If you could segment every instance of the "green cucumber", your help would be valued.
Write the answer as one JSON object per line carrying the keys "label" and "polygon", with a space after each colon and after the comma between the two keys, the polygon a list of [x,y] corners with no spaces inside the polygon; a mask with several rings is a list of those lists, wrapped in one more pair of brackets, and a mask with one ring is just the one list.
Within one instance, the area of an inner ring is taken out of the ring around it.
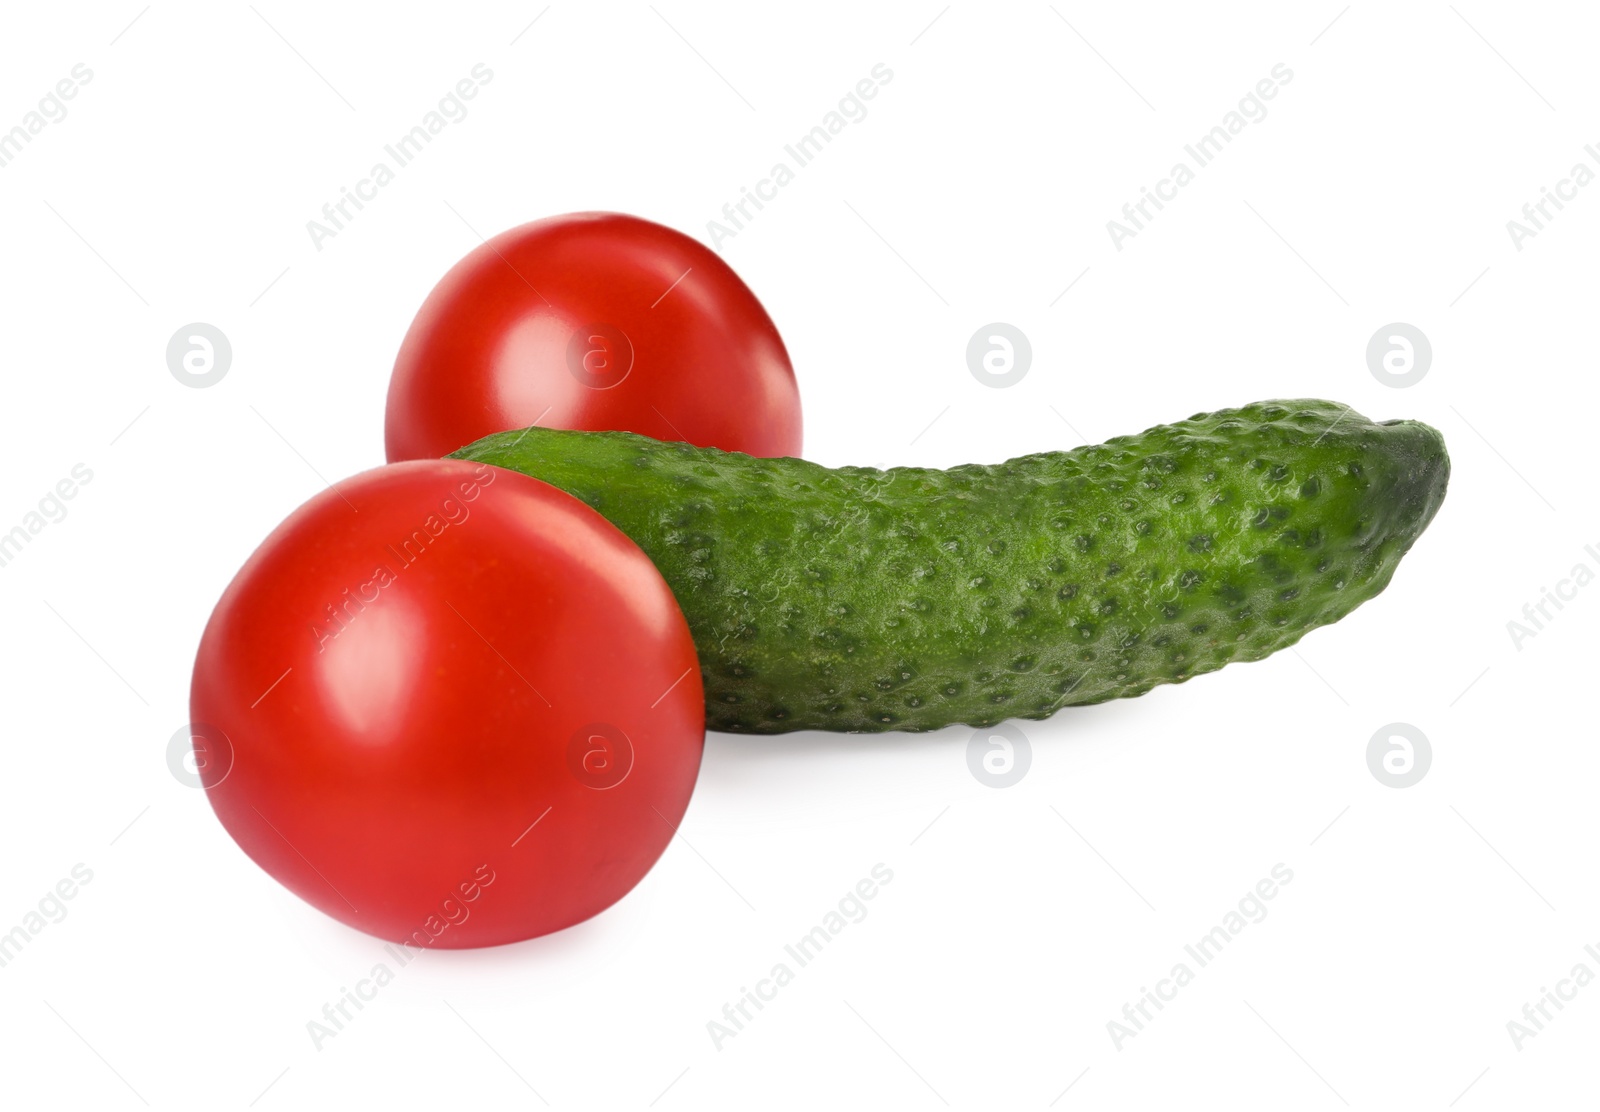
{"label": "green cucumber", "polygon": [[453,454],[523,472],[571,493],[613,522],[651,557],[675,593],[699,648],[710,729],[737,732],[930,730],[957,723],[986,727],[1006,718],[1044,718],[1064,706],[1128,696],[1280,650],[1379,593],[1442,502],[1450,468],[1441,434],[1418,421],[1372,422],[1339,403],[1285,399],[1203,414],[1100,445],[951,469],[826,467],[795,458],[765,459],[620,433],[529,429],[492,435]]}

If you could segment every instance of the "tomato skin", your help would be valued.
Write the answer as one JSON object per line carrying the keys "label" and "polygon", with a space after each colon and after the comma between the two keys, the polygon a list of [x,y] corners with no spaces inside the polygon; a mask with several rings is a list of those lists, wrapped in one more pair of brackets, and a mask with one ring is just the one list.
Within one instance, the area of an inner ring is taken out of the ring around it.
{"label": "tomato skin", "polygon": [[430,293],[408,331],[397,358],[388,396],[386,440],[388,460],[438,458],[491,433],[534,425],[595,431],[618,430],[760,456],[799,456],[802,444],[801,409],[793,370],[777,329],[754,295],[714,251],[673,229],[621,213],[578,213],[536,221],[495,236],[459,261]]}
{"label": "tomato skin", "polygon": [[334,918],[380,938],[448,948],[488,946],[531,938],[578,923],[620,900],[659,858],[684,812],[699,769],[704,737],[703,694],[696,655],[685,620],[656,568],[630,540],[581,502],[541,482],[498,468],[444,460],[408,462],[368,471],[314,497],[268,536],[225,591],[202,637],[193,677],[190,714],[211,737],[225,735],[222,759],[213,741],[200,774],[215,813],[244,852],[288,888]]}

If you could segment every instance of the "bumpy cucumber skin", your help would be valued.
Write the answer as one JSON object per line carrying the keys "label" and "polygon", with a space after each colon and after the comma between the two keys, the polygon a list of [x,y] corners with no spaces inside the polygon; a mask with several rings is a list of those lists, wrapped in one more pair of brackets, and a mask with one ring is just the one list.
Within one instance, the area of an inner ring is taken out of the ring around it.
{"label": "bumpy cucumber skin", "polygon": [[942,471],[919,468],[828,468],[798,459],[764,459],[623,434],[533,429],[490,436],[454,454],[523,472],[570,492],[616,524],[651,556],[680,601],[700,652],[710,729],[737,732],[930,730],[961,722],[982,727],[1010,717],[1043,718],[1066,706],[1136,695],[1290,646],[1312,628],[1336,621],[1386,587],[1399,561],[1436,513],[1446,491],[1450,463],[1440,433],[1416,421],[1373,423],[1340,403],[1284,399],[1208,413],[1094,446]]}

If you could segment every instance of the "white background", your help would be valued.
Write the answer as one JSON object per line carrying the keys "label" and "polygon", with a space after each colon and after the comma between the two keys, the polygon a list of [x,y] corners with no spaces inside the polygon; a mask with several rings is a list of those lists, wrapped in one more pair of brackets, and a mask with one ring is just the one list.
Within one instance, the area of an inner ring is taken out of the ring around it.
{"label": "white background", "polygon": [[[94,78],[0,175],[0,295],[5,342],[0,529],[14,526],[78,462],[95,478],[0,576],[6,763],[0,782],[0,932],[12,928],[80,861],[94,878],[0,975],[0,1098],[7,1106],[123,1108],[543,1107],[984,1107],[1517,1108],[1593,1101],[1600,987],[1589,986],[1519,1051],[1506,1025],[1600,943],[1593,676],[1600,588],[1587,588],[1519,651],[1505,626],[1600,542],[1593,504],[1595,242],[1600,186],[1586,188],[1518,251],[1505,225],[1600,142],[1595,14],[1576,5],[1404,4],[920,4],[450,6],[423,12],[287,3],[133,3],[9,6],[0,22],[0,130],[14,125],[79,62]],[[381,464],[383,400],[391,362],[411,315],[438,277],[485,234],[580,208],[631,211],[708,239],[706,225],[881,61],[895,76],[856,122],[722,250],[777,320],[800,375],[808,457],[824,462],[947,465],[1075,445],[1263,397],[1329,396],[1375,418],[1418,417],[1444,430],[1455,467],[1445,507],[1380,599],[1270,660],[1026,726],[1033,766],[1016,787],[988,788],[967,771],[965,727],[930,735],[711,737],[682,836],[636,891],[593,922],[498,951],[427,953],[318,1051],[305,1026],[382,957],[380,943],[320,916],[254,867],[165,763],[167,740],[185,724],[191,656],[212,603],[256,542],[328,481]],[[304,227],[480,61],[494,78],[455,124],[319,252]],[[869,911],[721,1050],[705,1027],[880,861],[895,874]],[[1280,62],[1294,77],[1255,122],[1119,252],[1105,227]],[[1106,1027],[1280,861],[1295,879],[1143,1032],[1117,1049]],[[986,388],[964,366],[968,337],[992,320],[1016,324],[1032,339],[1034,367],[1013,389]],[[167,371],[167,339],[194,320],[223,329],[235,360],[218,386],[191,390]],[[1396,390],[1368,373],[1367,339],[1394,320],[1422,328],[1435,353],[1424,381]],[[1368,739],[1396,720],[1424,731],[1434,764],[1416,787],[1389,788],[1367,770]]]}

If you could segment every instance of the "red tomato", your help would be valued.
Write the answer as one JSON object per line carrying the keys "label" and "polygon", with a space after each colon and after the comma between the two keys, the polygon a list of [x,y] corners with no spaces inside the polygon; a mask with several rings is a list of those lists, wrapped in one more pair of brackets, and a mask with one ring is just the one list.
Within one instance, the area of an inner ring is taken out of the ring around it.
{"label": "red tomato", "polygon": [[423,303],[399,351],[389,390],[386,423],[387,459],[438,458],[491,433],[533,425],[586,430],[620,430],[760,456],[800,455],[801,413],[796,381],[781,337],[755,296],[719,256],[697,241],[664,226],[622,214],[580,213],[540,220],[501,234],[474,250],[452,268]]}
{"label": "red tomato", "polygon": [[601,912],[628,892],[659,858],[684,812],[697,775],[704,737],[703,694],[694,645],[674,597],[648,557],[602,517],[560,490],[513,472],[459,461],[417,461],[370,470],[315,497],[270,534],[226,589],[203,635],[193,677],[191,709],[202,783],[223,826],[258,865],[308,902],[346,924],[386,939],[453,949],[509,943],[568,927]]}

